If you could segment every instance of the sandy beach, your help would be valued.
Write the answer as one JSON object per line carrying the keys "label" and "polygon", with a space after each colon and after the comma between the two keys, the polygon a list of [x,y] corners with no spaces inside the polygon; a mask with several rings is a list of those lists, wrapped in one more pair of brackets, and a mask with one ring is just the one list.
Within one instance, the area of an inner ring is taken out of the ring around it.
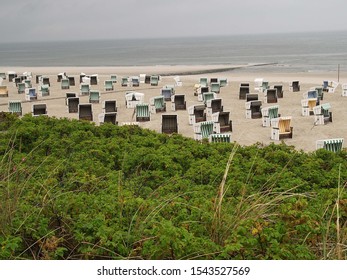
{"label": "sandy beach", "polygon": [[[270,139],[271,128],[262,126],[262,119],[245,119],[245,100],[239,100],[239,86],[241,82],[250,82],[250,93],[254,92],[254,78],[262,78],[269,82],[270,87],[276,84],[282,84],[284,92],[283,98],[278,99],[279,113],[283,116],[292,116],[293,138],[283,140],[286,144],[295,146],[297,150],[314,151],[316,147],[316,140],[332,138],[347,138],[347,125],[345,124],[347,97],[341,96],[342,90],[341,84],[347,83],[347,73],[340,73],[339,85],[334,93],[324,93],[324,98],[321,104],[330,103],[334,121],[325,125],[314,125],[314,116],[301,116],[301,102],[304,93],[308,91],[311,87],[322,86],[324,80],[330,80],[337,81],[337,72],[278,73],[255,71],[250,68],[241,68],[230,71],[192,75],[188,73],[204,70],[226,68],[231,66],[220,65],[212,66],[157,66],[125,67],[25,67],[0,68],[0,72],[14,71],[18,74],[25,72],[33,72],[33,88],[38,86],[35,82],[35,75],[44,75],[49,77],[51,82],[50,95],[45,97],[38,97],[38,101],[30,102],[25,102],[25,94],[18,94],[17,89],[12,83],[5,79],[2,84],[8,86],[9,96],[0,98],[0,111],[8,111],[8,100],[22,100],[23,114],[31,113],[32,103],[47,103],[48,116],[64,117],[78,119],[78,113],[68,113],[65,101],[66,92],[74,92],[79,94],[79,76],[82,71],[87,75],[98,74],[99,78],[98,84],[90,87],[101,92],[101,99],[99,104],[93,104],[93,119],[98,125],[98,116],[102,111],[102,100],[116,99],[118,111],[117,118],[118,123],[134,121],[133,110],[125,108],[125,92],[130,91],[137,91],[145,94],[145,103],[149,103],[150,98],[160,95],[160,91],[163,86],[176,84],[171,74],[179,73],[183,85],[175,88],[175,94],[185,94],[187,107],[197,104],[202,104],[194,94],[194,85],[199,83],[199,77],[216,78],[226,78],[228,82],[227,87],[222,87],[218,97],[222,99],[224,111],[229,111],[233,126],[232,139],[242,145],[251,145],[259,142],[266,145],[272,142],[281,143]],[[138,87],[122,87],[120,83],[123,76],[137,76],[143,73],[148,75],[155,74],[162,74],[159,85],[154,87],[147,84],[142,84]],[[178,114],[178,129],[180,134],[189,137],[194,137],[193,127],[189,123],[188,111],[171,111],[171,102],[167,102],[165,114]],[[63,72],[70,76],[75,76],[76,85],[62,91],[60,84],[57,80],[57,74]],[[161,113],[152,114],[150,122],[141,122],[139,126],[161,132]],[[110,74],[116,74],[118,78],[114,91],[108,93],[104,89],[104,81],[110,78]],[[300,81],[301,88],[299,92],[289,92],[289,83],[294,80]],[[264,103],[264,93],[259,93],[259,98],[263,103],[262,107],[274,105]],[[80,96],[80,103],[88,103],[88,96]]]}

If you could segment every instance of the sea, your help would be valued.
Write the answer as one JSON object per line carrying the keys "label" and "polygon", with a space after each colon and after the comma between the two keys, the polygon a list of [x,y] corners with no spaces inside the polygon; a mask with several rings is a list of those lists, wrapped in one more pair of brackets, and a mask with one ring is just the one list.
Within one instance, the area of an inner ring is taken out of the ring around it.
{"label": "sea", "polygon": [[263,66],[247,68],[247,71],[291,72],[338,71],[347,71],[347,31],[332,32],[298,33],[219,36],[174,38],[127,39],[39,42],[7,43],[0,43],[0,67],[21,66],[25,67],[50,66],[78,66],[84,67],[103,66],[137,66],[170,65],[247,65],[259,64]]}

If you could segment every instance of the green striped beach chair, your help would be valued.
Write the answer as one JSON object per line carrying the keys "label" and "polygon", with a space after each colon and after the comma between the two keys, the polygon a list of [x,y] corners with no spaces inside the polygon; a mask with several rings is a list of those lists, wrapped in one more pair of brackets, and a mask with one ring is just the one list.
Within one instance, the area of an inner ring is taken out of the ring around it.
{"label": "green striped beach chair", "polygon": [[328,151],[335,152],[339,152],[342,150],[344,139],[342,138],[334,138],[336,139],[331,139],[317,140],[316,143],[316,149],[324,149]]}
{"label": "green striped beach chair", "polygon": [[222,134],[210,134],[209,137],[209,142],[212,143],[222,143],[222,142],[226,143],[230,143],[231,141],[231,135],[230,133],[226,134],[220,133]]}
{"label": "green striped beach chair", "polygon": [[90,91],[89,94],[89,102],[92,103],[99,103],[100,101],[100,92],[98,91],[92,90],[94,91]]}
{"label": "green striped beach chair", "polygon": [[220,83],[218,82],[216,83],[211,83],[210,86],[210,91],[216,93],[220,93]]}
{"label": "green striped beach chair", "polygon": [[49,85],[45,84],[46,85],[42,85],[41,84],[40,89],[41,96],[49,96],[50,92],[49,87]]}
{"label": "green striped beach chair", "polygon": [[219,131],[215,131],[219,129],[216,129],[215,126],[220,124],[217,123],[217,124],[212,121],[205,121],[203,122],[202,122],[194,124],[194,129],[195,137],[194,135],[195,140],[200,140],[204,139],[209,138],[210,135],[216,132],[220,133],[220,129]]}
{"label": "green striped beach chair", "polygon": [[80,86],[80,95],[89,95],[90,89],[90,85],[86,83],[81,83]]}
{"label": "green striped beach chair", "polygon": [[150,115],[149,104],[137,104],[135,108],[136,117],[136,121],[138,122],[143,121],[150,121]]}
{"label": "green striped beach chair", "polygon": [[166,111],[166,104],[164,100],[164,96],[159,96],[151,98],[150,104],[151,106],[151,113],[164,112]]}
{"label": "green striped beach chair", "polygon": [[105,80],[104,83],[104,87],[105,91],[113,91],[114,89],[113,85],[113,81],[111,80]]}
{"label": "green striped beach chair", "polygon": [[10,100],[8,104],[9,112],[12,113],[16,114],[20,116],[22,115],[22,108],[21,101],[19,100]]}
{"label": "green striped beach chair", "polygon": [[279,106],[277,105],[273,106],[272,106],[264,108],[261,109],[262,115],[262,125],[265,127],[270,127],[271,125],[271,119],[278,118],[279,116],[279,112],[278,114],[279,108]]}

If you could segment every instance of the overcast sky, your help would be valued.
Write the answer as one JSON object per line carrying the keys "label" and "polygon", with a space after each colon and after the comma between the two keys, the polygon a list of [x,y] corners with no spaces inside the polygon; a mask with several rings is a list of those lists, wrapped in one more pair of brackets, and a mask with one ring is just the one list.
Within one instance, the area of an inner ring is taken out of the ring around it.
{"label": "overcast sky", "polygon": [[250,34],[316,31],[347,30],[347,0],[341,0],[181,0],[40,0],[0,0],[0,21],[1,31],[0,42],[68,40],[93,39],[142,38],[217,35]]}

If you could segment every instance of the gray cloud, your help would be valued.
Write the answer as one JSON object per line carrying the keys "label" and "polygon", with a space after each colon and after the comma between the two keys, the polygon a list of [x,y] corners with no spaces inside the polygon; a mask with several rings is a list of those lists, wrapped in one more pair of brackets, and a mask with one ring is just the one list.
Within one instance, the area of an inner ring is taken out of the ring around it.
{"label": "gray cloud", "polygon": [[14,0],[1,3],[0,16],[0,26],[5,26],[1,32],[1,42],[22,41],[30,41],[96,39],[191,36],[267,33],[313,31],[341,30],[347,28],[347,18],[344,14],[347,7],[347,0],[332,0],[328,1],[316,0],[179,0],[172,1],[158,0],[119,0],[115,1],[105,0],[59,0]]}

